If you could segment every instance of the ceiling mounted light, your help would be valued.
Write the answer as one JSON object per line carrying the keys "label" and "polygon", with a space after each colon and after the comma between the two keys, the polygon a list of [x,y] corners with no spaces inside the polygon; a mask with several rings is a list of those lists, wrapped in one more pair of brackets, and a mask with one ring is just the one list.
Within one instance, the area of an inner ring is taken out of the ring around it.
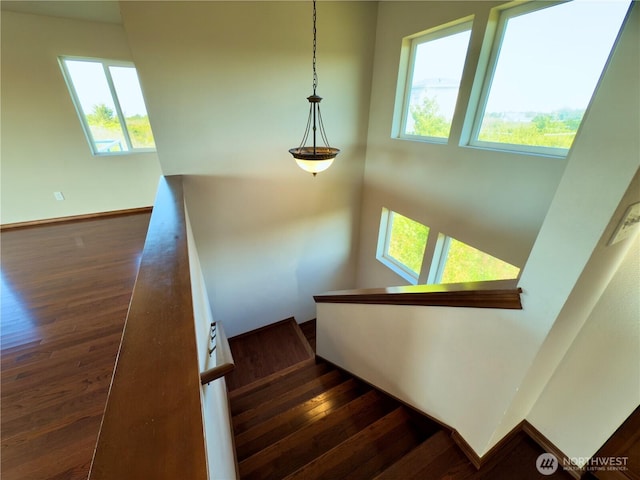
{"label": "ceiling mounted light", "polygon": [[[316,0],[313,1],[313,94],[307,98],[310,104],[309,114],[307,124],[303,138],[299,147],[288,150],[296,160],[296,162],[300,168],[315,175],[325,170],[330,167],[340,150],[330,146],[326,136],[320,110],[320,102],[323,98],[316,94],[318,79],[316,69],[316,47],[317,43],[316,34]],[[321,139],[324,143],[324,146],[317,146],[317,132],[318,128]],[[312,146],[305,146],[311,129],[312,131]]]}

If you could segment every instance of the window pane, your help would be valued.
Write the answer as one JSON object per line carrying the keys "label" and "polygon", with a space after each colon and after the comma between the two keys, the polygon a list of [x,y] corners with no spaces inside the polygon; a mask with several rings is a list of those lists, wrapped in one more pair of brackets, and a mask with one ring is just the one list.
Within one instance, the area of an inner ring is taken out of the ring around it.
{"label": "window pane", "polygon": [[399,263],[407,267],[417,275],[419,276],[422,264],[429,231],[429,228],[421,224],[399,214],[392,212],[391,217],[392,224],[388,241],[387,255],[391,257]]}
{"label": "window pane", "polygon": [[125,119],[131,142],[134,148],[155,148],[154,140],[146,108],[136,70],[131,67],[117,67],[113,66],[109,68],[118,100]]}
{"label": "window pane", "polygon": [[520,269],[455,239],[451,238],[447,255],[445,266],[441,276],[440,283],[453,283],[494,280],[507,279],[514,279],[518,276]]}
{"label": "window pane", "polygon": [[506,22],[498,59],[477,138],[481,141],[540,147],[569,149],[572,143],[608,57],[629,5],[629,1],[584,1],[577,0],[509,18]]}
{"label": "window pane", "polygon": [[83,114],[94,141],[97,152],[112,152],[128,150],[122,129],[110,91],[102,64],[97,62],[65,60],[65,64],[72,81]]}
{"label": "window pane", "polygon": [[411,84],[405,121],[404,134],[444,138],[448,138],[457,99],[460,82],[470,36],[470,29],[462,32],[431,40],[425,41],[416,45]]}

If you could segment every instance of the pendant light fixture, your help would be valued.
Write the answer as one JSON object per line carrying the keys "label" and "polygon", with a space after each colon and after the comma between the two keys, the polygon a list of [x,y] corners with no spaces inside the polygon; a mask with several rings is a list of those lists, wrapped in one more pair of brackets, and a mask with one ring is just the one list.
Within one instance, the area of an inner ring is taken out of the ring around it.
{"label": "pendant light fixture", "polygon": [[[316,0],[313,1],[313,94],[307,98],[310,104],[309,114],[305,132],[299,147],[290,149],[289,151],[295,159],[299,167],[315,176],[316,174],[325,170],[330,167],[340,150],[330,146],[326,136],[320,110],[320,102],[323,98],[316,94],[318,79],[316,69],[316,49],[317,43],[316,20]],[[317,146],[317,138],[318,130],[324,146]],[[312,131],[312,146],[306,146],[310,131]]]}

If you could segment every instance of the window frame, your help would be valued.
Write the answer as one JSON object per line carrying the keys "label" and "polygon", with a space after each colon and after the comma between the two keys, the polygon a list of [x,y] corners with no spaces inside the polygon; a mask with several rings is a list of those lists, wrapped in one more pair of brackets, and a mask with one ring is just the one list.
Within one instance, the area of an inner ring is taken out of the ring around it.
{"label": "window frame", "polygon": [[[453,240],[478,251],[487,256],[518,269],[518,273],[514,280],[519,280],[523,268],[512,264],[485,251],[447,235],[439,233],[438,238],[429,272],[426,284],[442,284],[442,278],[445,272],[446,267],[449,260],[449,251]],[[498,280],[513,280],[511,279],[495,279]],[[494,281],[492,280],[483,280],[486,281]]]}
{"label": "window frame", "polygon": [[[112,156],[129,155],[139,153],[152,153],[157,151],[156,148],[146,148],[134,147],[132,142],[126,122],[109,67],[120,67],[133,68],[138,73],[134,63],[129,61],[63,55],[58,57],[58,61],[73,104],[78,116],[83,130],[93,156]],[[93,135],[87,120],[86,114],[83,110],[82,105],[78,96],[74,82],[65,62],[72,61],[93,63],[101,65],[114,104],[115,112],[119,121],[127,148],[127,150],[119,151],[100,151],[97,147],[96,140]]]}
{"label": "window frame", "polygon": [[490,42],[491,48],[483,78],[478,101],[474,105],[475,110],[472,115],[468,115],[467,121],[471,124],[468,146],[476,148],[505,151],[513,153],[529,154],[562,158],[566,158],[570,149],[551,147],[524,145],[496,142],[482,141],[478,139],[487,104],[506,31],[508,21],[513,18],[556,6],[566,2],[557,0],[541,3],[530,1],[519,5],[507,4],[496,8],[498,15],[497,23],[490,33]]}
{"label": "window frame", "polygon": [[[627,22],[634,0],[628,0],[628,5],[610,49],[595,83],[589,101],[585,104],[582,118],[574,135],[572,145],[568,147],[555,147],[481,140],[479,138],[486,109],[489,100],[509,20],[577,0],[551,0],[543,2],[532,0],[512,0],[491,8],[482,32],[479,31],[473,14],[402,38],[390,138],[439,145],[449,145],[462,148],[469,148],[529,156],[553,158],[563,160],[569,155],[576,140],[602,78],[608,66],[608,62],[616,47],[619,37]],[[410,113],[411,87],[415,68],[415,56],[418,45],[467,30],[468,25],[471,31],[448,137],[437,137],[405,133]]]}
{"label": "window frame", "polygon": [[445,267],[447,262],[449,249],[452,237],[438,232],[438,236],[431,264],[429,268],[426,284],[440,284]]}
{"label": "window frame", "polygon": [[[449,251],[452,241],[455,240],[488,256],[517,268],[518,273],[514,280],[519,280],[522,273],[522,267],[510,263],[487,252],[441,232],[436,231],[431,227],[410,217],[408,217],[386,207],[382,207],[376,254],[376,259],[392,271],[413,285],[424,284],[441,284],[443,275],[447,264]],[[388,254],[391,238],[394,214],[400,215],[428,229],[428,235],[423,254],[422,266],[419,272],[415,272],[397,259]]]}
{"label": "window frame", "polygon": [[[420,277],[421,271],[417,273],[394,257],[388,254],[391,238],[393,223],[393,217],[396,212],[383,207],[382,209],[376,255],[376,259],[382,263],[387,267],[407,281],[414,285],[420,284]],[[409,217],[405,217],[417,223],[421,223]],[[424,270],[424,257],[421,270]],[[426,254],[427,249],[425,244],[425,251],[422,255]],[[428,235],[432,234],[430,228]],[[428,228],[426,225],[422,225]]]}
{"label": "window frame", "polygon": [[[564,159],[569,155],[571,148],[540,146],[487,141],[478,139],[490,94],[504,39],[508,22],[511,19],[568,3],[575,0],[551,0],[547,2],[529,1],[522,3],[511,2],[494,8],[491,15],[495,18],[492,26],[490,21],[485,36],[484,45],[488,45],[489,53],[483,57],[487,60],[483,65],[479,64],[476,72],[477,78],[474,79],[474,90],[476,83],[480,84],[479,93],[474,97],[473,93],[465,116],[463,130],[469,133],[461,137],[460,146],[519,154],[542,156]],[[599,81],[609,65],[606,60],[595,84],[589,101],[585,106],[585,112],[574,137],[574,142],[578,135],[590,104],[597,92]],[[617,35],[619,36],[624,26],[633,2],[632,0],[619,27]],[[614,51],[617,41],[615,39],[609,51],[609,58]]]}
{"label": "window frame", "polygon": [[[451,128],[454,122],[454,118],[452,118],[448,137],[439,137],[410,134],[406,133],[407,120],[410,114],[409,110],[413,76],[415,68],[415,57],[418,46],[425,43],[468,31],[469,39],[463,61],[463,70],[460,80],[464,79],[464,70],[466,66],[473,29],[474,16],[470,16],[406,37],[402,40],[408,52],[405,59],[400,62],[405,65],[400,70],[405,74],[398,77],[398,93],[401,97],[401,101],[396,103],[397,124],[395,137],[400,139],[439,144],[448,144],[451,137]],[[455,118],[455,112],[460,100],[460,87],[459,85],[453,114]]]}

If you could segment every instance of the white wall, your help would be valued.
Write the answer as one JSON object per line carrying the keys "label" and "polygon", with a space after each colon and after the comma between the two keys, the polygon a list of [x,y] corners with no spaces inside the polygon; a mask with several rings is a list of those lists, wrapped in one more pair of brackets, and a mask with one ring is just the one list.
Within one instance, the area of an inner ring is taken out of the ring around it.
{"label": "white wall", "polygon": [[[236,477],[236,463],[234,451],[233,434],[231,430],[231,418],[227,393],[226,380],[224,376],[201,387],[201,401],[209,478],[213,480],[220,479],[232,479]],[[205,371],[216,366],[216,355],[209,354],[211,325],[213,319],[207,295],[197,249],[193,235],[189,215],[185,208],[192,296],[193,300],[195,327],[199,367],[201,372]]]}
{"label": "white wall", "polygon": [[[618,387],[593,399],[606,402],[607,414],[600,415],[595,430],[562,432],[558,429],[576,427],[575,417],[551,426],[566,406],[568,392],[559,386],[563,378],[576,371],[587,346],[594,346],[597,334],[587,329],[564,364],[562,359],[585,322],[599,323],[604,310],[617,300],[625,301],[627,290],[638,290],[638,279],[618,270],[630,243],[606,247],[609,233],[630,201],[625,195],[640,166],[640,92],[638,88],[640,9],[635,5],[572,149],[553,198],[533,203],[535,210],[547,201],[551,202],[521,275],[523,311],[504,311],[439,308],[318,305],[318,354],[351,370],[457,429],[479,456],[485,453],[531,412],[533,421],[560,447],[571,453],[599,447],[629,412],[629,386],[620,387],[622,362],[637,361],[637,352],[631,344],[624,348],[623,361],[610,364],[616,371],[612,384]],[[374,246],[380,212],[366,206],[371,194],[373,176],[382,184],[384,170],[387,191],[397,190],[385,200],[401,198],[391,159],[384,163],[371,148],[392,142],[376,134],[376,88],[380,65],[376,62],[365,181],[365,207],[362,231],[359,284],[378,280]],[[434,168],[433,176],[445,185],[433,194],[426,170],[415,183],[426,182],[423,195],[411,190],[411,179],[403,202],[411,196],[416,214],[424,207],[448,209],[453,221],[458,219],[465,229],[474,223],[474,214],[468,222],[456,197],[449,205],[442,190],[458,183],[446,181],[446,167]],[[637,332],[636,302],[607,313],[619,317],[613,321],[604,352],[598,350],[601,359],[618,353],[612,342],[623,332],[633,335]],[[458,174],[463,179],[473,171],[482,182],[481,172],[469,164],[458,163]],[[526,213],[529,205],[512,192],[513,213]],[[593,381],[581,389],[593,393],[599,388],[600,375],[594,375]],[[510,161],[533,167],[534,158],[512,156]],[[418,160],[403,156],[397,164],[410,170]],[[531,189],[548,187],[535,175],[528,178]],[[492,170],[491,161],[479,153],[474,160]],[[380,25],[386,8],[395,5],[381,4]],[[597,412],[595,403],[579,411]],[[611,294],[622,281],[625,286],[622,292]],[[419,203],[429,195],[434,195],[433,202]],[[448,166],[457,163],[453,157],[446,162]],[[548,382],[556,370],[558,380]],[[510,241],[527,243],[512,236]],[[468,197],[468,192],[460,192],[460,198]]]}
{"label": "white wall", "polygon": [[[589,458],[640,403],[640,308],[639,302],[640,274],[638,239],[631,237],[613,244],[609,244],[629,205],[640,201],[640,170],[633,180],[545,341],[525,382],[537,386],[536,379],[546,373],[547,383],[527,415],[527,420],[571,457]],[[580,396],[580,402],[575,402],[575,394]],[[556,372],[548,379],[554,367]]]}
{"label": "white wall", "polygon": [[591,457],[627,418],[640,403],[640,297],[639,293],[640,277],[640,237],[636,236],[613,277],[558,367],[527,417],[529,421],[567,455],[584,459]]}
{"label": "white wall", "polygon": [[[491,8],[504,2],[451,1],[395,2],[380,2],[378,20],[367,148],[357,283],[358,288],[400,285],[406,282],[375,259],[381,208],[385,207],[410,217],[438,231],[459,239],[519,267],[524,266],[566,164],[562,159],[469,148],[458,146],[462,126],[461,122],[467,103],[486,25]],[[392,138],[392,124],[402,41],[405,37],[471,15],[476,15],[466,68],[460,88],[461,104],[457,106],[457,115],[452,126],[451,138],[448,145],[432,144]]]}
{"label": "white wall", "polygon": [[[544,342],[521,385],[514,392],[514,396],[493,441],[500,437],[528,414],[595,304],[601,296],[625,253],[624,244],[603,250],[599,248],[608,241],[607,232],[614,228],[610,222],[628,206],[624,197],[640,166],[640,93],[637,76],[629,73],[640,71],[640,9],[635,3],[598,88],[567,162],[567,167],[520,280],[525,292],[523,304],[531,320],[531,331],[536,341]],[[581,279],[583,290],[572,300]],[[633,194],[638,195],[636,185]]]}
{"label": "white wall", "polygon": [[317,354],[371,383],[458,431],[479,456],[485,453],[487,443],[502,418],[514,385],[518,385],[536,348],[528,347],[530,336],[523,313],[518,311],[469,308],[340,304],[318,303],[317,322]]}
{"label": "white wall", "polygon": [[[2,177],[1,220],[3,224],[148,206],[153,203],[160,170],[156,154],[151,153],[122,156],[96,157],[92,156],[58,64],[58,55],[70,55],[129,60],[131,56],[122,25],[65,19],[2,11],[1,71]],[[61,191],[67,200],[55,201],[53,191]]]}
{"label": "white wall", "polygon": [[123,2],[121,13],[154,124],[163,172],[185,175],[185,192],[214,316],[223,322],[229,337],[293,315],[301,322],[316,316],[312,295],[328,290],[353,287],[355,271],[354,246],[357,242],[377,4],[372,2],[318,2],[318,94],[324,97],[322,111],[329,140],[342,151],[332,167],[315,178],[299,169],[287,150],[300,144],[309,109],[306,97],[312,93],[311,50],[312,44],[311,3],[303,2]]}

